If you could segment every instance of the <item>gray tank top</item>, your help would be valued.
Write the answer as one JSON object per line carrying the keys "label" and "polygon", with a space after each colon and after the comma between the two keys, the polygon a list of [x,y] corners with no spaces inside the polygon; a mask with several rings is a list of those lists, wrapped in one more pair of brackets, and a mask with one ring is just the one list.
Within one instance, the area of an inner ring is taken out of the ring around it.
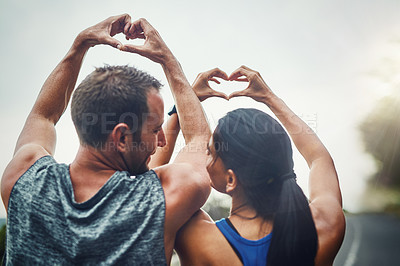
{"label": "gray tank top", "polygon": [[164,246],[164,231],[165,203],[164,194],[160,181],[155,172],[151,170],[139,176],[132,177],[126,172],[115,172],[97,194],[87,201],[82,203],[77,203],[74,199],[74,195],[68,165],[58,163],[50,156],[45,156],[34,163],[18,180],[12,190],[9,201],[8,211],[6,250],[4,264],[9,265],[149,265],[166,265]]}

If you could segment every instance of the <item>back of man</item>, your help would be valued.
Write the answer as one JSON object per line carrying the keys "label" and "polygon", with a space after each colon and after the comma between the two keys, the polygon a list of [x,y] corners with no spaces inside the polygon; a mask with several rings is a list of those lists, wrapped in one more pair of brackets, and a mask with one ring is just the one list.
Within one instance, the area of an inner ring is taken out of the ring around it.
{"label": "back of man", "polygon": [[[209,179],[205,169],[206,159],[205,149],[211,134],[199,101],[188,83],[178,62],[157,32],[146,20],[142,19],[132,23],[128,14],[109,18],[83,31],[78,35],[69,51],[45,82],[18,139],[13,158],[3,174],[1,185],[1,195],[8,214],[7,242],[5,263],[9,265],[20,264],[97,264],[161,265],[170,263],[176,232],[205,202],[210,192]],[[101,68],[96,70],[83,81],[73,96],[72,116],[80,141],[80,148],[72,165],[57,164],[53,158],[56,141],[55,126],[66,108],[73,91],[83,59],[89,48],[99,44],[106,44],[121,50],[139,54],[162,65],[175,98],[180,122],[186,144],[172,164],[149,171],[148,164],[157,147],[165,145],[164,134],[161,127],[164,119],[163,102],[158,90],[159,82],[148,75],[126,66]],[[123,45],[111,36],[123,32],[128,39],[146,38],[144,46]]]}
{"label": "back of man", "polygon": [[166,264],[163,242],[163,233],[165,209],[164,193],[160,181],[152,170],[132,178],[127,172],[115,172],[97,194],[89,200],[79,204],[75,200],[68,166],[64,164],[57,164],[51,156],[46,156],[41,158],[20,178],[13,188],[8,207],[8,231],[6,260],[8,265],[19,265],[28,262],[32,264],[43,264],[54,265],[58,264],[69,265],[83,264],[88,265],[110,265],[114,264],[125,265],[162,265]]}

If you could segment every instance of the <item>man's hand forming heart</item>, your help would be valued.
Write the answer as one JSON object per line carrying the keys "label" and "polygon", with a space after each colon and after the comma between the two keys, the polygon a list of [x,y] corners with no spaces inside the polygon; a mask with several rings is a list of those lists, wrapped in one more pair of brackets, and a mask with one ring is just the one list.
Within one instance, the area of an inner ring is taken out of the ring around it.
{"label": "man's hand forming heart", "polygon": [[139,45],[125,44],[122,48],[122,50],[138,54],[148,58],[153,61],[160,64],[164,65],[168,63],[168,61],[177,61],[167,46],[156,29],[146,20],[146,19],[142,18],[130,24],[130,28],[123,32],[126,36],[126,39],[137,39],[135,38],[145,39],[144,45]]}
{"label": "man's hand forming heart", "polygon": [[121,14],[123,15],[112,16],[101,22],[84,30],[78,35],[77,39],[83,46],[87,48],[92,47],[99,44],[104,44],[109,45],[116,48],[121,48],[123,47],[122,43],[113,37],[118,33],[127,32],[131,24],[131,17],[127,14]]}

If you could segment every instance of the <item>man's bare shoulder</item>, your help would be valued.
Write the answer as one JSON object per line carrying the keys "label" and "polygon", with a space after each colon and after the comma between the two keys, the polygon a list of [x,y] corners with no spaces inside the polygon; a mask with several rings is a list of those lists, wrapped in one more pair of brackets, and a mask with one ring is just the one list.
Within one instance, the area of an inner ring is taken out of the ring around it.
{"label": "man's bare shoulder", "polygon": [[161,180],[163,180],[167,181],[167,180],[172,178],[176,179],[189,177],[190,178],[195,176],[199,176],[200,174],[191,164],[187,163],[173,163],[165,165],[153,169]]}
{"label": "man's bare shoulder", "polygon": [[[167,203],[167,219],[171,218],[172,220],[176,220],[178,226],[175,229],[179,229],[206,201],[210,192],[210,182],[208,178],[204,178],[202,174],[196,171],[194,167],[189,164],[183,163],[175,163],[163,166],[154,169],[160,180],[165,194],[165,199]],[[169,217],[168,213],[175,214]]]}
{"label": "man's bare shoulder", "polygon": [[167,175],[174,174],[179,175],[186,174],[192,172],[194,172],[194,169],[191,164],[187,163],[171,163],[169,164],[163,165],[155,168],[153,169],[161,178],[161,175]]}
{"label": "man's bare shoulder", "polygon": [[19,178],[39,159],[49,154],[42,146],[34,144],[26,144],[18,149],[13,158],[9,163],[6,168],[3,174],[1,182],[1,193],[4,205],[7,207],[10,194],[12,189]]}

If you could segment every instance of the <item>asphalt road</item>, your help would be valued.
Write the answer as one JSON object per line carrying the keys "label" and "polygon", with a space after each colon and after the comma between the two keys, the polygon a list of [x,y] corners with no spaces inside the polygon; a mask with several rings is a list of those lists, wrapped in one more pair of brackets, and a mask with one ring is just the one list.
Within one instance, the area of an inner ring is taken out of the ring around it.
{"label": "asphalt road", "polygon": [[381,214],[360,214],[356,215],[346,215],[346,233],[344,241],[340,250],[335,260],[334,266],[400,266],[400,218],[391,215]]}

